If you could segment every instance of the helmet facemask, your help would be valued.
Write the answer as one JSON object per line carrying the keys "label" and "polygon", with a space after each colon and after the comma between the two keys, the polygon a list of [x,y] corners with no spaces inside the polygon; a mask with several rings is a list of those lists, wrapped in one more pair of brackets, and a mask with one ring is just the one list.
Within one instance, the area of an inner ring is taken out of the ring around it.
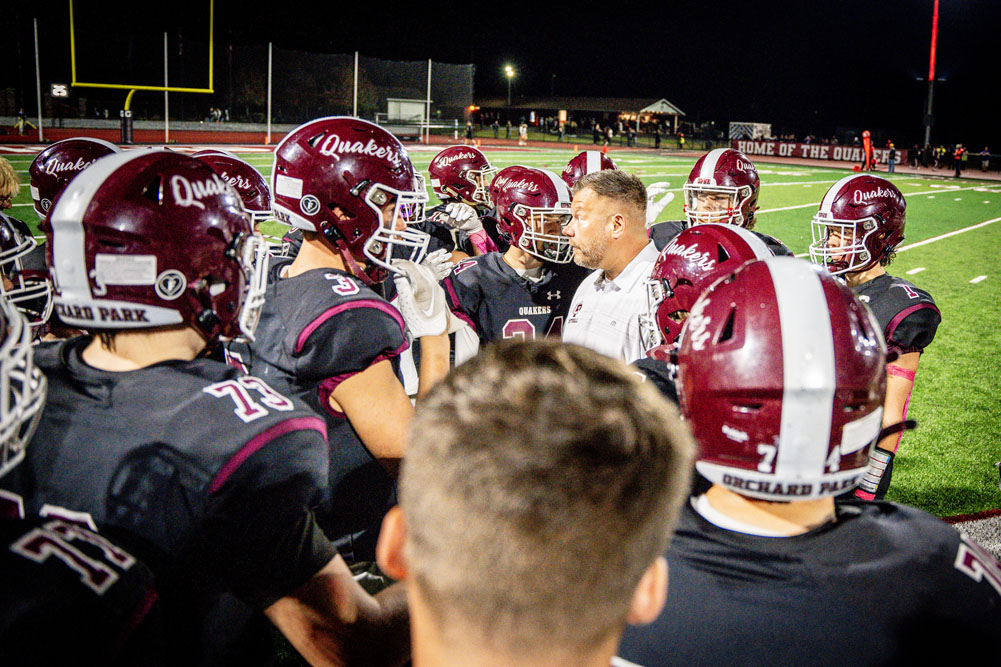
{"label": "helmet facemask", "polygon": [[33,330],[44,325],[49,319],[53,306],[53,291],[51,282],[44,271],[26,271],[23,267],[21,259],[37,247],[37,242],[29,236],[24,238],[18,233],[19,242],[16,247],[0,252],[0,271],[5,281],[10,281],[11,287],[7,287],[5,282],[0,283],[0,293],[19,310],[24,314]]}
{"label": "helmet facemask", "polygon": [[[879,261],[879,257],[873,257],[868,245],[871,235],[876,232],[879,226],[877,220],[872,216],[859,220],[833,219],[821,211],[811,219],[812,242],[809,248],[811,261],[825,268],[831,273],[835,275],[866,270]],[[841,245],[833,248],[829,244],[833,234],[841,237]]]}
{"label": "helmet facemask", "polygon": [[238,323],[242,339],[252,343],[265,301],[265,296],[269,261],[268,246],[260,234],[254,233],[249,235],[239,234],[233,243],[233,254],[239,261],[245,280],[244,295]]}
{"label": "helmet facemask", "polygon": [[[690,225],[713,223],[733,224],[744,227],[749,226],[750,221],[745,219],[742,212],[743,208],[753,195],[753,189],[749,186],[723,186],[686,183],[683,187],[684,199],[684,210]],[[707,199],[716,205],[707,206],[703,199]]]}
{"label": "helmet facemask", "polygon": [[547,207],[529,207],[516,203],[511,214],[521,222],[522,232],[517,244],[520,249],[538,258],[551,263],[564,264],[572,261],[573,251],[568,238],[562,231],[569,222],[571,217],[568,208]]}
{"label": "helmet facemask", "polygon": [[[415,180],[415,189],[409,192],[395,189],[378,183],[372,184],[364,194],[364,203],[375,213],[380,225],[364,244],[363,253],[372,264],[394,273],[400,272],[392,264],[394,247],[410,248],[409,255],[405,257],[398,257],[418,263],[424,258],[430,236],[424,232],[409,227],[425,221],[425,206],[429,199],[424,186],[423,178],[419,174]],[[388,218],[384,215],[384,209],[392,200],[395,204],[393,215]],[[403,229],[396,229],[396,220],[402,221],[404,225]]]}
{"label": "helmet facemask", "polygon": [[46,378],[33,363],[32,333],[22,316],[4,299],[0,298],[0,305],[6,325],[6,334],[0,346],[0,416],[0,477],[4,476],[24,458],[26,447],[32,436],[40,418],[45,396]]}
{"label": "helmet facemask", "polygon": [[493,178],[499,170],[493,167],[488,166],[481,169],[470,169],[465,172],[464,177],[466,180],[473,184],[474,188],[471,198],[471,203],[487,206],[491,205],[489,194],[489,187]]}
{"label": "helmet facemask", "polygon": [[666,297],[670,288],[663,279],[650,279],[646,281],[647,310],[639,315],[639,333],[643,349],[648,352],[667,343],[658,324],[657,317],[658,309]]}

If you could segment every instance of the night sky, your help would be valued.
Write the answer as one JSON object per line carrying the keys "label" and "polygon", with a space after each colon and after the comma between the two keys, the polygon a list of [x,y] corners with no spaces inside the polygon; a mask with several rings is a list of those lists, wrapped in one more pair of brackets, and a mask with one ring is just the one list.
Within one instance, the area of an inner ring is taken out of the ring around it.
{"label": "night sky", "polygon": [[[515,65],[514,96],[572,95],[666,98],[684,110],[692,120],[772,122],[774,131],[829,134],[839,127],[880,129],[904,146],[923,136],[922,121],[927,82],[933,0],[896,0],[827,2],[575,3],[496,2],[395,3],[392,11],[380,3],[243,2],[216,0],[216,40],[218,44],[274,44],[279,47],[333,53],[353,53],[398,60],[432,60],[476,64],[475,94],[478,99],[506,96],[505,62]],[[963,142],[977,150],[986,142],[1001,153],[1001,117],[987,103],[1001,85],[1001,3],[996,0],[941,0],[936,75],[945,81],[936,85],[933,142]],[[42,33],[59,39],[43,56],[43,69],[68,71],[67,2],[22,3],[14,8],[5,36],[6,48],[19,47],[26,71],[18,82],[9,67],[0,73],[0,86],[28,86],[32,104],[34,86],[31,17],[38,14]],[[153,45],[165,29],[184,28],[194,40],[208,2],[184,2],[157,6],[134,5],[134,9],[87,24],[92,38],[103,32],[149,34]],[[122,3],[77,0],[77,16],[99,6],[122,7]]]}

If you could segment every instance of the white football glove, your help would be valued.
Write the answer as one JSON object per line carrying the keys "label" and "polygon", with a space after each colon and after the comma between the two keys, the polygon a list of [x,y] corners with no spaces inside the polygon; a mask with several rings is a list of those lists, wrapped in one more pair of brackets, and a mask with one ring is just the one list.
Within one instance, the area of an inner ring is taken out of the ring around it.
{"label": "white football glove", "polygon": [[438,281],[440,281],[451,272],[454,262],[451,261],[451,252],[442,248],[429,254],[421,261],[421,265],[431,269]]}
{"label": "white football glove", "polygon": [[483,227],[475,210],[472,206],[461,202],[451,203],[446,205],[445,210],[446,217],[441,222],[447,226],[471,234],[482,231]]}
{"label": "white football glove", "polygon": [[[659,215],[674,198],[674,192],[668,192],[669,186],[669,182],[658,182],[646,186],[647,196],[646,225],[648,228],[655,223]],[[661,196],[658,201],[657,196]]]}
{"label": "white football glove", "polygon": [[396,259],[391,263],[400,273],[394,273],[394,282],[398,293],[397,306],[414,338],[442,334],[449,328],[448,311],[445,299],[445,294],[433,270],[427,266],[410,261]]}

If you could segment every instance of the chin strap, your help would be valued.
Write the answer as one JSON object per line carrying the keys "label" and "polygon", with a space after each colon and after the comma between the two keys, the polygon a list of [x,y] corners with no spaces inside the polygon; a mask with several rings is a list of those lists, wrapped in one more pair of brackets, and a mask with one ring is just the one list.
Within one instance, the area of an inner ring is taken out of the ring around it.
{"label": "chin strap", "polygon": [[354,257],[343,238],[335,230],[329,229],[323,230],[323,235],[335,248],[340,254],[347,266],[349,272],[360,280],[367,286],[371,287],[376,283],[364,270]]}
{"label": "chin strap", "polygon": [[[862,480],[854,492],[857,498],[868,501],[882,499],[885,495],[889,485],[889,477],[886,473],[888,469],[892,469],[892,462],[896,452],[883,449],[877,446],[871,451],[869,463]],[[918,423],[914,420],[906,420],[883,428],[880,432],[876,442],[880,442],[887,437],[908,430],[914,430]]]}

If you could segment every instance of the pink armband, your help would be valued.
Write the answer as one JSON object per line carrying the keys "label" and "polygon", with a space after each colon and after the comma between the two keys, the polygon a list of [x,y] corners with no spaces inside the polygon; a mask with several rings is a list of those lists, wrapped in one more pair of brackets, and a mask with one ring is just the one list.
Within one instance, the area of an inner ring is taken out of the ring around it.
{"label": "pink armband", "polygon": [[891,364],[887,366],[887,374],[903,378],[913,382],[914,382],[916,372],[896,365]]}
{"label": "pink armband", "polygon": [[491,238],[487,235],[486,231],[482,229],[476,232],[468,234],[468,236],[475,248],[484,254],[491,252],[498,251],[498,248]]}

